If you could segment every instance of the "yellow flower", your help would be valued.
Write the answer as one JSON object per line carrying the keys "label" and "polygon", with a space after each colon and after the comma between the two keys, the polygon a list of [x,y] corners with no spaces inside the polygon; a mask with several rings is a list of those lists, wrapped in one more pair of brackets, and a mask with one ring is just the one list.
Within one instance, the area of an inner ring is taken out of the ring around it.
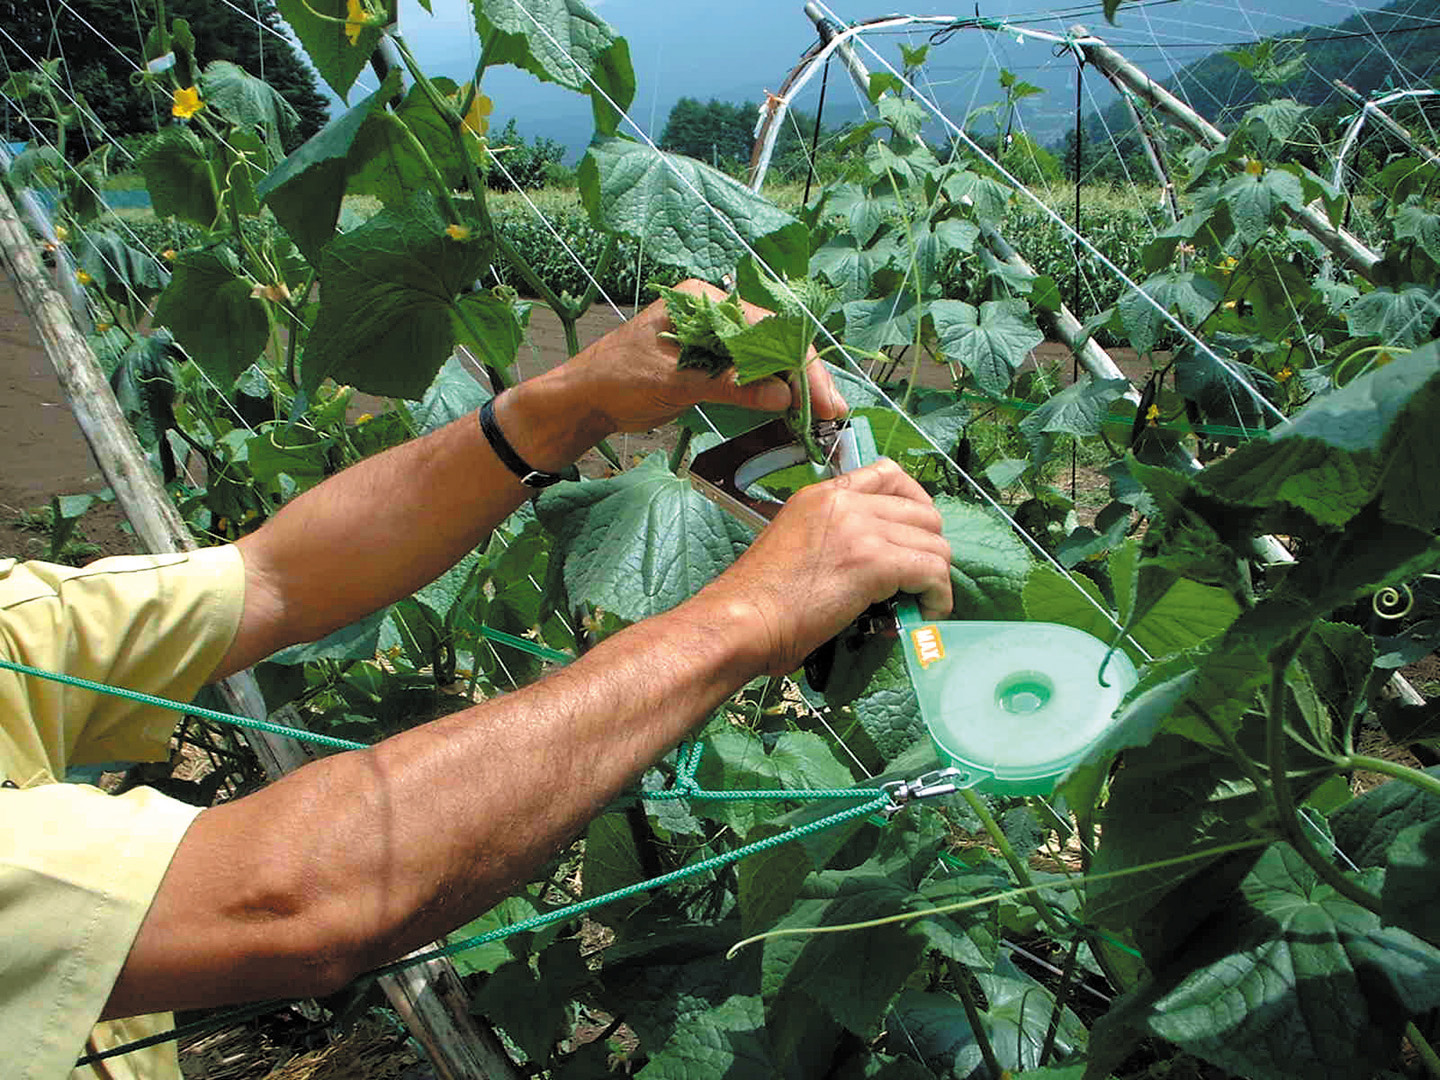
{"label": "yellow flower", "polygon": [[368,423],[374,419],[373,414],[368,413],[363,413],[356,418],[356,425],[359,426]]}
{"label": "yellow flower", "polygon": [[78,269],[75,274],[76,280],[82,285],[88,285],[92,283],[93,279],[89,273],[83,269]]}
{"label": "yellow flower", "polygon": [[95,324],[95,329],[97,333],[103,333],[112,329],[113,324],[107,321],[100,321]]}
{"label": "yellow flower", "polygon": [[70,235],[68,228],[62,224],[55,227],[55,234],[59,242],[68,242]]}
{"label": "yellow flower", "polygon": [[446,227],[445,233],[453,240],[462,242],[469,239],[470,235],[470,231],[469,227],[462,224],[451,224]]}
{"label": "yellow flower", "polygon": [[161,252],[161,257],[167,261],[173,262],[178,258],[178,254],[176,250],[172,248],[168,248]]}
{"label": "yellow flower", "polygon": [[1160,414],[1158,405],[1152,403],[1148,408],[1146,414],[1146,420],[1148,424],[1155,425],[1158,421]]}
{"label": "yellow flower", "polygon": [[1292,378],[1294,374],[1293,368],[1287,363],[1277,372],[1276,376],[1277,380],[1283,383]]}
{"label": "yellow flower", "polygon": [[1258,159],[1251,158],[1246,160],[1245,171],[1249,174],[1257,177],[1263,174],[1264,170],[1264,164]]}
{"label": "yellow flower", "polygon": [[177,88],[173,91],[172,114],[180,118],[189,118],[199,111],[203,107],[204,103],[201,99],[197,88],[192,86],[187,88]]}
{"label": "yellow flower", "polygon": [[344,32],[351,45],[356,45],[362,32],[372,23],[372,14],[357,0],[347,0],[346,9],[346,20],[344,26]]}
{"label": "yellow flower", "polygon": [[477,137],[483,136],[488,132],[489,118],[493,110],[493,102],[485,95],[477,92],[463,121],[463,127]]}

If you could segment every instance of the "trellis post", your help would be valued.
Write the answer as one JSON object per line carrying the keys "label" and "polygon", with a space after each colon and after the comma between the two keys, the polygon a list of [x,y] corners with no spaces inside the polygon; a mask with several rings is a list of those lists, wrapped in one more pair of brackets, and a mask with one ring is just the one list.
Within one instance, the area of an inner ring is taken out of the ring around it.
{"label": "trellis post", "polygon": [[[1189,106],[1153,80],[1116,50],[1091,35],[1084,26],[1076,25],[1069,31],[1087,60],[1098,68],[1123,92],[1128,91],[1165,113],[1202,146],[1214,148],[1226,141],[1223,133]],[[1298,210],[1286,209],[1295,224],[1311,234],[1342,264],[1368,280],[1372,280],[1381,257],[1347,230],[1332,225],[1326,216],[1312,205]]]}
{"label": "trellis post", "polygon": [[[0,260],[12,276],[22,303],[55,370],[70,407],[101,470],[141,543],[154,553],[194,550],[197,544],[150,466],[84,336],[78,331],[67,307],[53,288],[3,184],[0,184]],[[518,1080],[519,1074],[492,1031],[469,1014],[467,995],[451,962],[440,959],[379,978],[380,986],[444,1080]],[[293,770],[308,759],[295,741],[264,733],[246,735],[272,780]],[[247,670],[217,685],[232,712],[265,719],[265,703],[254,675]]]}

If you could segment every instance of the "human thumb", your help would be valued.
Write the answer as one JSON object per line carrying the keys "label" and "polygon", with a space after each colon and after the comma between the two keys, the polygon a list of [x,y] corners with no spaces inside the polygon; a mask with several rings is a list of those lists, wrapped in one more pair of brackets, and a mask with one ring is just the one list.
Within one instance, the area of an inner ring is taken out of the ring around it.
{"label": "human thumb", "polygon": [[778,378],[770,377],[743,386],[733,385],[730,402],[741,407],[762,411],[775,412],[783,411],[791,405],[792,395],[790,386]]}

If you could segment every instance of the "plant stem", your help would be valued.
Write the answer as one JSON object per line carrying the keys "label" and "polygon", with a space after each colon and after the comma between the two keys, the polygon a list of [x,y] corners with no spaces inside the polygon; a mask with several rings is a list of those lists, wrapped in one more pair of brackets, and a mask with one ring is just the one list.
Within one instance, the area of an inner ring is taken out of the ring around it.
{"label": "plant stem", "polygon": [[1056,1038],[1078,962],[1078,951],[1083,938],[1078,934],[1072,939],[1060,981],[1055,992],[1054,1005],[1040,1053],[1037,1066],[1043,1069],[1053,1052]]}
{"label": "plant stem", "polygon": [[982,798],[971,789],[965,787],[960,793],[974,813],[979,817],[985,830],[997,847],[1021,886],[1034,890],[1032,897],[1034,905],[1051,932],[1062,936],[1068,929],[1039,893],[1027,865],[1019,857],[991,813]]}
{"label": "plant stem", "polygon": [[[913,221],[905,201],[901,196],[893,170],[887,165],[885,170],[905,224],[905,233],[910,255],[910,264],[906,276],[913,277],[916,297],[915,354],[910,377],[907,383],[906,392],[900,404],[901,412],[908,413],[921,362],[921,336],[923,325],[923,294],[919,271],[918,250],[913,234]],[[884,454],[884,447],[879,451]]]}
{"label": "plant stem", "polygon": [[456,205],[448,185],[423,144],[408,125],[393,113],[385,113],[392,123],[398,126],[430,176],[450,223],[461,224],[465,220]]}
{"label": "plant stem", "polygon": [[669,463],[670,471],[678,476],[694,435],[693,429],[687,427],[682,429],[676,446],[670,456]]}
{"label": "plant stem", "polygon": [[1362,769],[1383,774],[1410,784],[1436,797],[1440,797],[1440,780],[1422,771],[1394,762],[1366,755],[1351,754],[1337,762],[1345,770]]}
{"label": "plant stem", "polygon": [[1424,1066],[1428,1075],[1436,1080],[1440,1080],[1440,1057],[1425,1036],[1413,1022],[1408,1022],[1405,1029],[1405,1034]]}
{"label": "plant stem", "polygon": [[534,270],[525,258],[517,252],[507,239],[497,231],[493,235],[495,245],[504,257],[517,271],[523,280],[537,296],[563,319],[570,309],[559,296]]}
{"label": "plant stem", "polygon": [[1379,898],[1347,877],[1327,858],[1316,849],[1301,826],[1286,770],[1285,745],[1286,671],[1304,639],[1302,634],[1274,651],[1270,659],[1272,668],[1269,692],[1266,728],[1266,753],[1269,770],[1270,792],[1282,836],[1323,882],[1348,899],[1378,915],[1381,909]]}
{"label": "plant stem", "polygon": [[955,960],[947,959],[955,986],[957,995],[960,999],[976,1042],[992,1080],[1000,1080],[1005,1074],[996,1056],[983,1022],[974,990],[971,985],[968,971]]}
{"label": "plant stem", "polygon": [[809,460],[816,465],[824,465],[827,459],[815,441],[812,428],[813,418],[808,375],[808,365],[802,363],[795,373],[798,377],[800,388],[800,403],[798,410],[793,407],[787,411],[787,420],[798,441],[805,449]]}
{"label": "plant stem", "polygon": [[607,238],[595,270],[588,283],[585,292],[572,308],[571,313],[577,320],[586,313],[593,303],[599,290],[599,282],[604,279],[618,249],[618,239],[615,234],[610,234]]}

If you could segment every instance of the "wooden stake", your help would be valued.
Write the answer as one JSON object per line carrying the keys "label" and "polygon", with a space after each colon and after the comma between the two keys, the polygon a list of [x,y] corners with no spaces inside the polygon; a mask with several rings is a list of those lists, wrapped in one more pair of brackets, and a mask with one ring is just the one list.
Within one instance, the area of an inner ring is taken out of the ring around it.
{"label": "wooden stake", "polygon": [[[15,281],[20,300],[37,331],[67,399],[100,468],[141,543],[153,553],[195,550],[195,541],[151,468],[84,336],[75,327],[68,308],[51,285],[4,186],[0,184],[0,259]],[[380,984],[443,1080],[519,1080],[519,1074],[492,1031],[469,1014],[467,998],[451,962],[443,959],[380,978]],[[245,736],[273,780],[308,760],[299,743],[266,733],[249,733]],[[218,684],[230,710],[263,719],[267,713],[255,675],[246,671]],[[276,720],[292,723],[299,718],[292,713]]]}

